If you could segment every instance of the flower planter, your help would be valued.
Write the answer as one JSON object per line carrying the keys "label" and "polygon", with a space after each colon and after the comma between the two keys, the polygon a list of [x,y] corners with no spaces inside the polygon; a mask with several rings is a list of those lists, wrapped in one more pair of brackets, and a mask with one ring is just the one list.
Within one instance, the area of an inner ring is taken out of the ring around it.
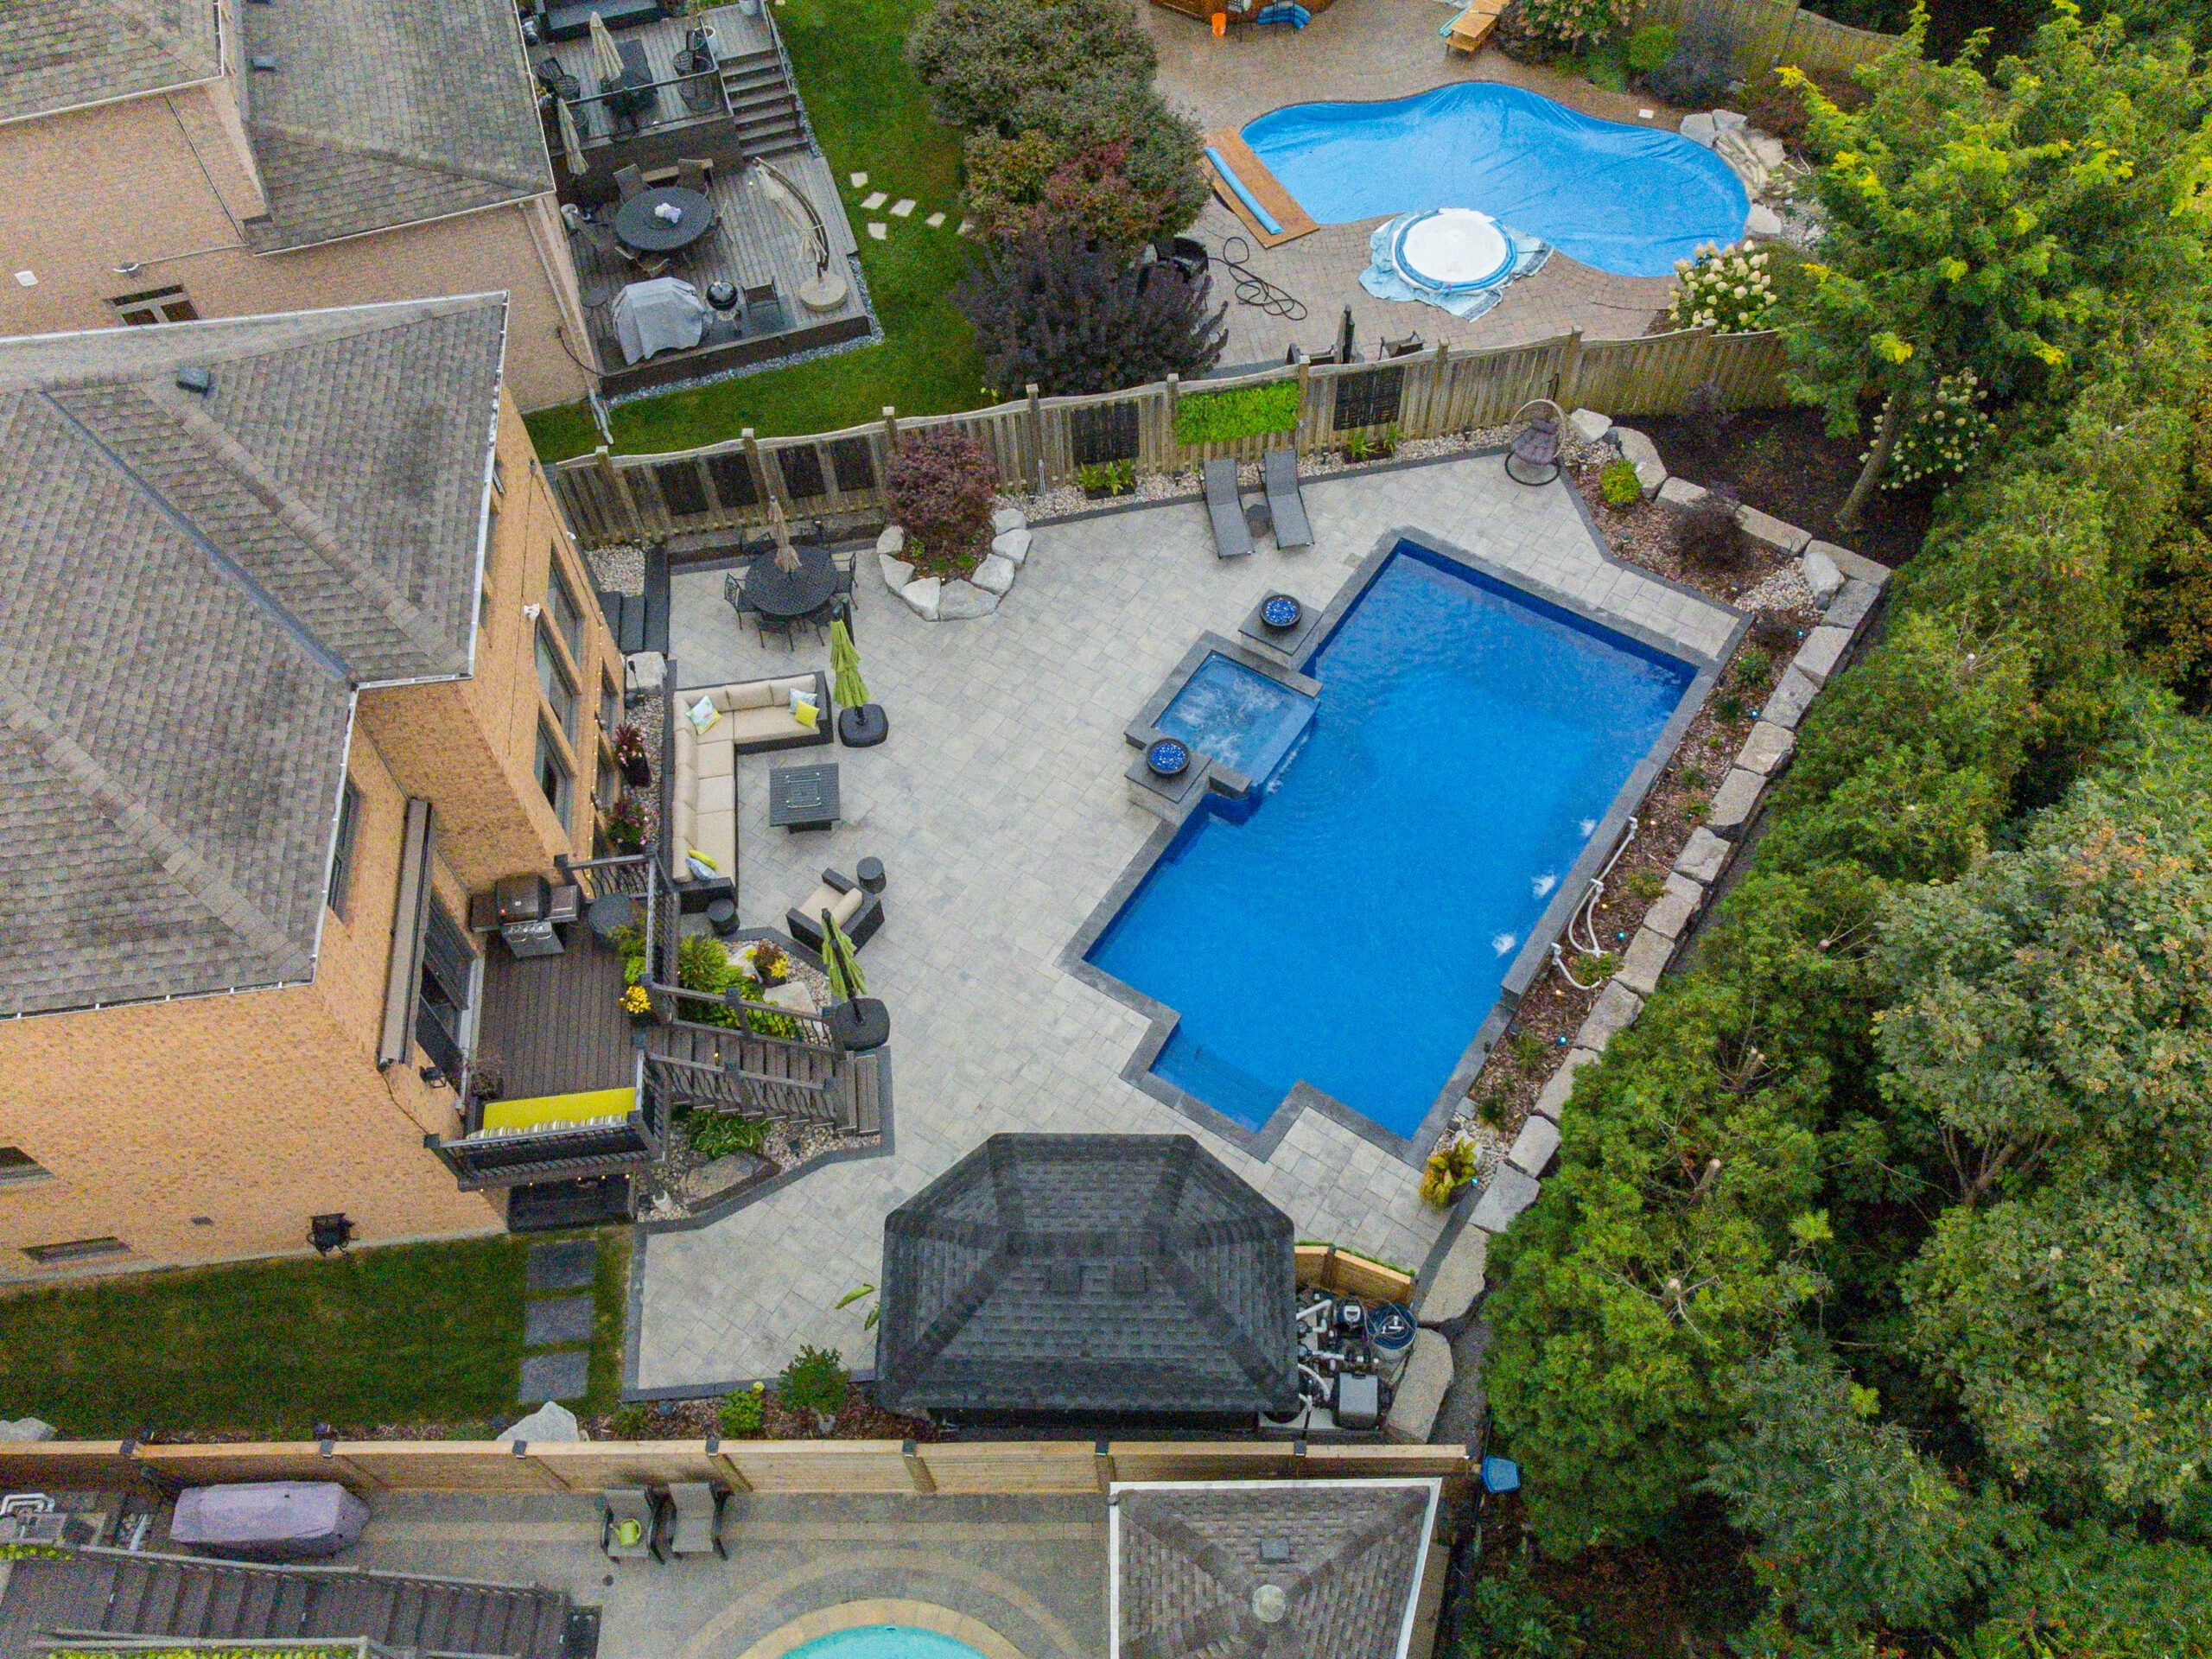
{"label": "flower planter", "polygon": [[630,787],[641,789],[649,786],[653,778],[649,757],[640,754],[637,756],[621,759],[619,763],[624,780]]}

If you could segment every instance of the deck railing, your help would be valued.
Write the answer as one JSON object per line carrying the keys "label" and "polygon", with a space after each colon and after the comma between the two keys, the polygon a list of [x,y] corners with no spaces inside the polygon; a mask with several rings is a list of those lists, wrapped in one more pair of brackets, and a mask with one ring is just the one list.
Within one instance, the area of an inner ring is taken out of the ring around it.
{"label": "deck railing", "polygon": [[[614,455],[603,448],[548,469],[571,524],[586,546],[605,546],[764,524],[772,499],[788,517],[875,519],[883,514],[883,473],[906,433],[948,428],[977,439],[995,458],[1003,488],[1020,493],[1077,482],[1085,465],[1128,461],[1139,474],[1179,473],[1219,456],[1256,461],[1268,448],[1287,445],[1310,454],[1393,429],[1408,440],[1504,424],[1529,399],[1547,397],[1569,409],[1585,405],[1619,417],[1680,413],[1694,389],[1710,385],[1731,408],[1779,407],[1791,401],[1781,378],[1787,359],[1779,334],[1723,334],[1696,329],[1622,340],[1585,340],[1579,331],[1535,344],[1497,348],[1437,347],[1379,363],[1296,365],[1183,385],[1176,378],[1127,391],[1087,397],[1041,397],[1033,386],[1021,400],[963,413],[904,418],[887,408],[880,420],[830,433],[763,440],[747,429],[734,438],[684,452]],[[1296,380],[1300,392],[1294,424],[1286,430],[1201,445],[1178,437],[1176,408],[1185,397]]]}

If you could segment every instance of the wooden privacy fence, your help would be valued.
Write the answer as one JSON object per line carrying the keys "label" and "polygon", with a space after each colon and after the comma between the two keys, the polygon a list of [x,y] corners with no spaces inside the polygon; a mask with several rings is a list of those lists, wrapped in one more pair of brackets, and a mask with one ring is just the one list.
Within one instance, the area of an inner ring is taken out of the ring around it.
{"label": "wooden privacy fence", "polygon": [[1701,27],[1719,31],[1735,42],[1738,62],[1747,69],[1763,70],[1785,63],[1813,73],[1834,76],[1882,56],[1896,47],[1899,37],[1846,25],[1802,9],[1795,0],[1647,0],[1637,16],[1639,23],[1670,25],[1679,30]]}
{"label": "wooden privacy fence", "polygon": [[1789,402],[1780,378],[1786,358],[1777,333],[1722,335],[1699,329],[1624,340],[1584,340],[1579,332],[1527,346],[1478,350],[1446,347],[1379,363],[1281,368],[1183,387],[1173,378],[1122,391],[1085,397],[1038,397],[966,413],[903,419],[888,409],[880,421],[833,433],[759,440],[748,430],[737,439],[687,452],[614,455],[603,449],[549,469],[570,523],[586,546],[602,546],[761,524],[772,498],[789,514],[810,518],[880,517],[884,470],[903,437],[919,430],[951,429],[977,440],[995,456],[1004,487],[1021,493],[1076,482],[1084,465],[1129,461],[1140,473],[1178,472],[1220,456],[1250,461],[1287,440],[1281,432],[1191,446],[1176,438],[1176,408],[1180,399],[1295,379],[1300,386],[1299,411],[1288,440],[1304,454],[1393,428],[1409,439],[1503,424],[1527,401],[1540,397],[1624,417],[1679,413],[1693,387],[1713,384],[1733,407],[1773,407]]}
{"label": "wooden privacy fence", "polygon": [[788,1493],[1010,1494],[1102,1492],[1110,1482],[1416,1476],[1463,1479],[1473,1465],[1459,1446],[1317,1445],[1266,1441],[1052,1441],[963,1442],[704,1440],[508,1444],[501,1442],[324,1442],[138,1446],[130,1442],[0,1443],[0,1491],[70,1487],[158,1486],[263,1480],[338,1480],[358,1492],[426,1490],[493,1493],[595,1492],[613,1486],[708,1479],[735,1491]]}

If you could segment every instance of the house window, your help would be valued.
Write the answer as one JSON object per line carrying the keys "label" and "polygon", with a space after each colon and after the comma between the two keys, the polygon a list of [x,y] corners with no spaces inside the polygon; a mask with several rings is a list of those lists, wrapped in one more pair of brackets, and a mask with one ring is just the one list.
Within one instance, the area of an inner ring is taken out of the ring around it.
{"label": "house window", "polygon": [[596,804],[601,811],[611,808],[620,798],[623,785],[622,775],[619,768],[610,758],[602,755],[598,765],[595,793]]}
{"label": "house window", "polygon": [[571,774],[550,728],[541,721],[537,732],[537,771],[541,788],[558,819],[566,826],[569,821],[573,785]]}
{"label": "house window", "polygon": [[169,287],[115,297],[110,302],[125,326],[146,326],[194,321],[200,315],[181,287]]}
{"label": "house window", "polygon": [[22,1253],[41,1264],[63,1263],[127,1254],[129,1247],[112,1235],[94,1237],[25,1247]]}
{"label": "house window", "polygon": [[50,1173],[19,1147],[0,1145],[0,1187],[49,1179]]}
{"label": "house window", "polygon": [[537,676],[543,694],[561,729],[574,745],[577,740],[576,725],[577,697],[556,653],[549,635],[541,628],[536,638],[536,656]]}
{"label": "house window", "polygon": [[620,689],[611,678],[602,676],[599,713],[600,732],[603,739],[611,742],[617,727],[620,724],[622,713],[622,696]]}
{"label": "house window", "polygon": [[343,918],[346,914],[360,802],[360,792],[350,779],[343,785],[327,897],[328,906]]}
{"label": "house window", "polygon": [[449,1081],[460,1079],[463,1065],[463,1027],[468,1006],[475,956],[461,930],[448,917],[442,906],[435,901],[429,905],[418,986],[415,1036],[423,1051]]}
{"label": "house window", "polygon": [[557,557],[550,569],[546,607],[569,651],[569,661],[581,665],[584,663],[582,612],[558,565]]}

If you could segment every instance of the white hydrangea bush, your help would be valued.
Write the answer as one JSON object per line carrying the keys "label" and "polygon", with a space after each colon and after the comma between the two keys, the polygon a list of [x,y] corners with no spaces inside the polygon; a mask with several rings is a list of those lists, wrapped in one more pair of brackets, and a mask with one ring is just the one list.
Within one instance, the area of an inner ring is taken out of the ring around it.
{"label": "white hydrangea bush", "polygon": [[1678,260],[1675,264],[1677,285],[1669,312],[1671,325],[1677,328],[1710,327],[1718,334],[1752,333],[1768,326],[1777,298],[1768,252],[1748,243],[1701,248],[1694,260]]}
{"label": "white hydrangea bush", "polygon": [[[1980,406],[1986,391],[1970,368],[1939,379],[1929,403],[1899,435],[1882,488],[1893,491],[1959,476],[1982,450],[1993,424]],[[1864,463],[1870,450],[1859,455]]]}

